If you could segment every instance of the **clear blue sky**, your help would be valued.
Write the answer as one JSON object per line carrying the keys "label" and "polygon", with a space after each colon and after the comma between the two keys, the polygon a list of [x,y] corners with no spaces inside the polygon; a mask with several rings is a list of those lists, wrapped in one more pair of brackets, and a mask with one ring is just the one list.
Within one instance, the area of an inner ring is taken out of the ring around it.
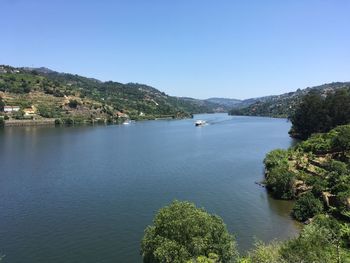
{"label": "clear blue sky", "polygon": [[113,1],[101,0],[97,1],[81,0],[0,0],[0,64],[7,64],[15,66],[45,66],[58,71],[74,73],[103,80],[113,80],[121,82],[135,82],[149,84],[171,95],[205,98],[216,96],[220,97],[245,98],[288,92],[300,88],[336,81],[350,81],[350,1],[312,0],[240,1],[226,0],[129,0]]}

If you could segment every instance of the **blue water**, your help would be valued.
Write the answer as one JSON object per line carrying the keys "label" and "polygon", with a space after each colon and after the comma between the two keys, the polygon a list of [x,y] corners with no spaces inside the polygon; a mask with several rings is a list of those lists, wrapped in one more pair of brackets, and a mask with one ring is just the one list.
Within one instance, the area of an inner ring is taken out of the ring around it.
{"label": "blue water", "polygon": [[[223,114],[195,115],[194,119],[178,120],[146,121],[128,125],[64,127],[58,128],[40,127],[6,128],[0,131],[0,252],[6,255],[3,262],[17,263],[100,262],[142,262],[139,251],[144,228],[151,223],[155,212],[160,208],[175,199],[191,201],[222,217],[231,232],[235,234],[241,252],[250,248],[255,237],[267,241],[277,238],[284,239],[297,234],[297,227],[289,215],[291,202],[272,200],[264,189],[253,183],[263,178],[263,159],[266,153],[275,148],[287,148],[294,142],[287,136],[290,125],[285,119],[250,117],[234,117]],[[209,124],[201,128],[193,126],[196,119],[206,120]]]}

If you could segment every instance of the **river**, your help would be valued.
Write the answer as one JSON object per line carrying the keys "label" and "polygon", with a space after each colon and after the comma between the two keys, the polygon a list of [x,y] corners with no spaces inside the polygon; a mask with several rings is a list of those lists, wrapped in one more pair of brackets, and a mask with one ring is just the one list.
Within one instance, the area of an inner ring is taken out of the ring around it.
{"label": "river", "polygon": [[[255,237],[265,241],[288,238],[298,233],[298,227],[289,215],[292,203],[272,199],[263,188],[253,182],[263,180],[263,160],[266,153],[272,149],[289,147],[293,142],[288,135],[290,124],[284,119],[229,116],[225,114],[194,115],[194,119],[174,120],[143,121],[126,125],[63,127],[10,127],[0,130],[0,253],[5,254],[4,263],[59,263],[82,262],[86,263],[141,262],[140,243],[145,227],[150,224],[156,211],[173,200],[188,200],[205,209],[222,217],[231,232],[235,234],[241,252],[252,246]],[[196,119],[206,120],[209,124],[201,128],[193,126]]]}

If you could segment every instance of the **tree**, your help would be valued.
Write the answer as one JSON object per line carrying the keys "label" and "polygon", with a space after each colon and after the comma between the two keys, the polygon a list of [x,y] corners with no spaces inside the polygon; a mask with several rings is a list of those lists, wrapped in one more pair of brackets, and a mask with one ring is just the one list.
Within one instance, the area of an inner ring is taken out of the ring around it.
{"label": "tree", "polygon": [[1,96],[0,98],[0,111],[3,111],[5,104]]}
{"label": "tree", "polygon": [[323,205],[321,201],[314,196],[311,192],[307,192],[301,196],[300,197],[295,203],[292,213],[295,218],[300,221],[304,221],[315,216],[315,215],[320,214],[323,210]]}
{"label": "tree", "polygon": [[268,169],[274,168],[275,167],[279,165],[281,165],[281,163],[283,163],[287,164],[288,158],[288,151],[281,149],[275,149],[267,154],[264,160],[265,167]]}
{"label": "tree", "polygon": [[174,201],[169,205],[159,210],[154,219],[153,225],[147,227],[141,245],[141,250],[144,262],[169,262],[180,263],[196,259],[202,256],[202,259],[206,257],[211,258],[216,254],[220,262],[232,262],[237,258],[238,254],[234,237],[228,233],[227,229],[222,219],[215,215],[211,215],[204,210],[196,207],[193,203],[187,202]]}
{"label": "tree", "polygon": [[281,256],[280,251],[281,247],[281,243],[274,241],[268,244],[263,243],[265,242],[260,241],[256,241],[252,250],[248,252],[248,255],[246,259],[247,263],[287,263]]}
{"label": "tree", "polygon": [[290,133],[293,137],[297,138],[304,139],[308,138],[311,134],[318,132],[322,132],[326,131],[328,126],[327,111],[325,108],[324,100],[320,94],[316,91],[312,91],[303,97],[302,101],[298,107],[293,115],[291,116],[292,126]]}
{"label": "tree", "polygon": [[334,220],[321,215],[315,218],[314,222],[304,227],[299,236],[299,237],[286,242],[282,246],[280,252],[282,257],[288,262],[297,262],[312,263],[316,262],[321,263],[334,263],[349,262],[349,253],[342,245],[342,234],[341,228],[338,223]]}
{"label": "tree", "polygon": [[77,100],[73,99],[75,100],[70,100],[68,104],[69,107],[72,108],[76,108],[78,105],[79,104]]}
{"label": "tree", "polygon": [[275,167],[268,171],[267,177],[265,181],[266,183],[266,187],[271,191],[274,196],[274,197],[284,199],[292,199],[294,196],[294,189],[295,175],[291,172],[290,172],[288,168],[288,164],[284,164]]}
{"label": "tree", "polygon": [[333,140],[332,143],[334,148],[340,150],[345,156],[345,152],[350,150],[350,125],[345,125],[341,126],[338,126],[338,127],[334,129],[336,133],[336,135]]}
{"label": "tree", "polygon": [[350,94],[349,89],[341,89],[339,90],[338,90],[333,94],[328,95],[325,101],[326,106],[329,118],[330,118],[331,123],[332,127],[330,128],[337,127],[335,126],[346,124],[350,122]]}

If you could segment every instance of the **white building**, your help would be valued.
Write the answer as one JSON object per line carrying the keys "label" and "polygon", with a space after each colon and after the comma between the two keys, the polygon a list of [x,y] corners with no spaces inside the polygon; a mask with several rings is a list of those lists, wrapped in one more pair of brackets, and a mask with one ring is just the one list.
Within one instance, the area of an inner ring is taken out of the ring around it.
{"label": "white building", "polygon": [[4,106],[4,112],[10,113],[12,112],[16,112],[20,110],[20,107],[18,106]]}

